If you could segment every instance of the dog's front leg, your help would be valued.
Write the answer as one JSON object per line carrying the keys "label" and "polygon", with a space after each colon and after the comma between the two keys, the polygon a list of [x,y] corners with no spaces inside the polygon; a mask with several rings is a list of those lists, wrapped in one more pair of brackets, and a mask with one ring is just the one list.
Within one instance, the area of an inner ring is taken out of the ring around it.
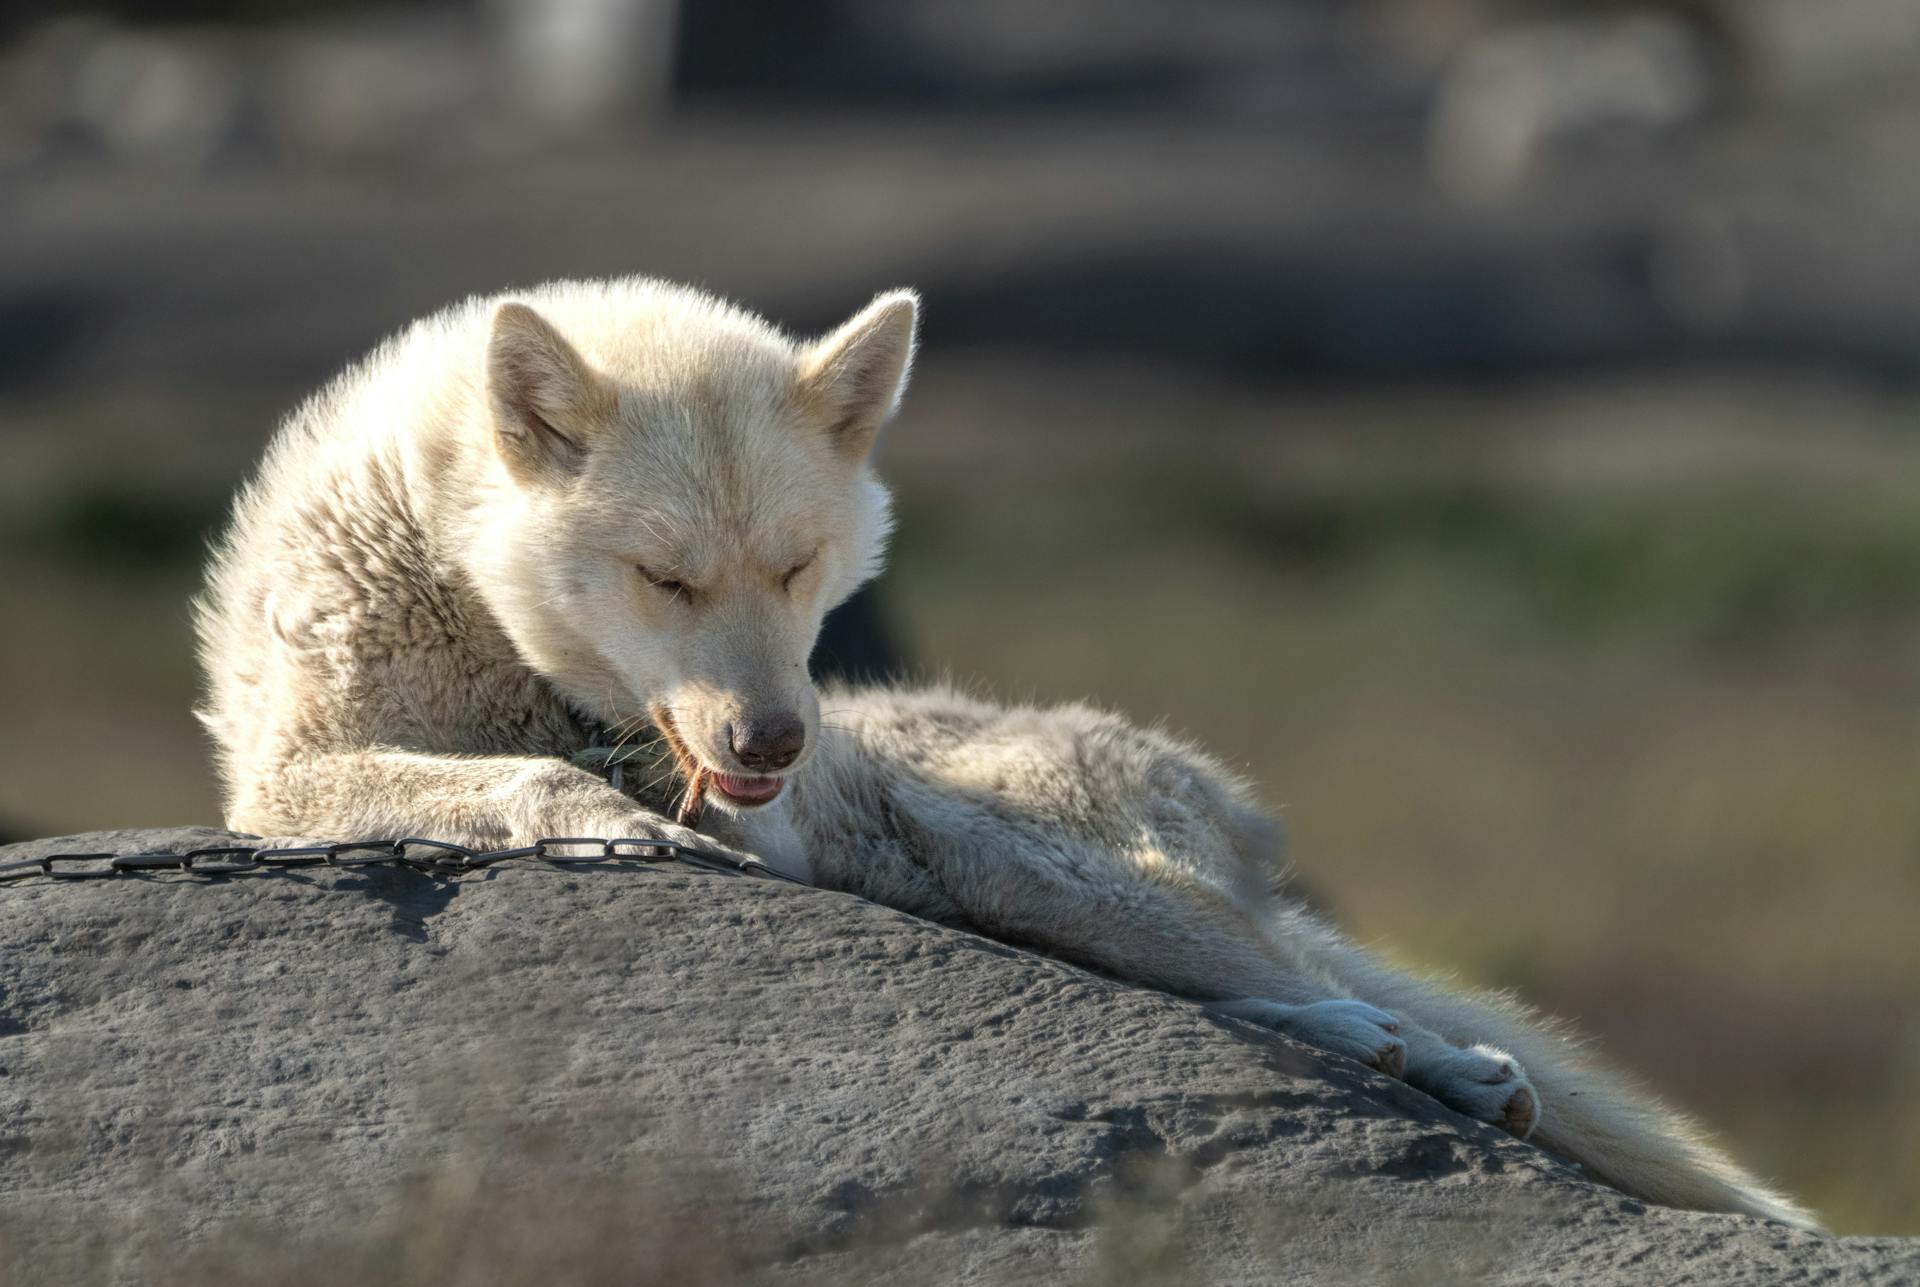
{"label": "dog's front leg", "polygon": [[368,749],[301,755],[261,773],[237,792],[229,812],[228,825],[259,834],[352,839],[417,835],[479,848],[505,847],[548,837],[658,839],[715,850],[720,844],[672,822],[612,788],[607,782],[556,757],[442,756],[392,749]]}

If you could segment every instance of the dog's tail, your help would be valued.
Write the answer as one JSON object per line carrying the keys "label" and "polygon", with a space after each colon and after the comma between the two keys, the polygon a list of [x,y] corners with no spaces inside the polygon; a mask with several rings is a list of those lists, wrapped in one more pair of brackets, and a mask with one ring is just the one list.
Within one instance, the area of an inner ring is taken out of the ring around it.
{"label": "dog's tail", "polygon": [[1600,1067],[1575,1037],[1508,996],[1451,992],[1402,973],[1329,935],[1327,943],[1339,978],[1358,996],[1459,1045],[1494,1045],[1521,1065],[1540,1097],[1540,1122],[1529,1139],[1549,1151],[1577,1164],[1587,1177],[1654,1204],[1704,1211],[1748,1214],[1811,1230],[1819,1227],[1813,1215],[1742,1169],[1710,1142],[1699,1126],[1640,1091],[1625,1077]]}

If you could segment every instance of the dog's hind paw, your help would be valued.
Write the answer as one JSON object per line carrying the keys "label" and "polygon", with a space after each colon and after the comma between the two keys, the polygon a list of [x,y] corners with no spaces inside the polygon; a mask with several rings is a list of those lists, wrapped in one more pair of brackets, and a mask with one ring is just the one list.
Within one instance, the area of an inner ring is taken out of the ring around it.
{"label": "dog's hind paw", "polygon": [[1361,1002],[1348,1000],[1329,1000],[1295,1006],[1254,997],[1209,1003],[1209,1009],[1233,1017],[1249,1020],[1320,1048],[1351,1058],[1392,1077],[1403,1075],[1407,1046],[1398,1034],[1399,1022],[1393,1015]]}
{"label": "dog's hind paw", "polygon": [[1539,1097],[1519,1064],[1505,1053],[1486,1045],[1452,1050],[1435,1068],[1423,1069],[1419,1079],[1434,1097],[1466,1115],[1501,1127],[1521,1139],[1527,1138],[1538,1124],[1540,1113]]}

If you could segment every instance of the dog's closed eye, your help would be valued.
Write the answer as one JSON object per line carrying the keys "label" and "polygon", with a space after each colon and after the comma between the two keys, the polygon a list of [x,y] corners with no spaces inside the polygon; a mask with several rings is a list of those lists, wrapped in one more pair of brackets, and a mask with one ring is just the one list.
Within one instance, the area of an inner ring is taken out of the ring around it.
{"label": "dog's closed eye", "polygon": [[695,595],[693,589],[680,580],[656,573],[643,565],[636,565],[636,569],[649,584],[675,599],[690,602]]}
{"label": "dog's closed eye", "polygon": [[781,579],[782,589],[790,589],[796,578],[814,563],[816,555],[811,554],[788,570]]}

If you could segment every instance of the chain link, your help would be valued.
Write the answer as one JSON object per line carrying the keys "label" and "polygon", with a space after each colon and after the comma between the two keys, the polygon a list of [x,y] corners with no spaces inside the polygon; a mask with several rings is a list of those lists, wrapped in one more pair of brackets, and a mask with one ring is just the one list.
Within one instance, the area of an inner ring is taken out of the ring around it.
{"label": "chain link", "polygon": [[448,842],[410,836],[397,840],[364,840],[291,847],[210,846],[181,852],[159,851],[118,854],[103,852],[55,853],[36,858],[0,862],[0,884],[36,877],[64,880],[98,879],[156,870],[171,870],[207,876],[226,876],[314,866],[353,868],[384,865],[405,867],[443,878],[452,878],[511,862],[528,862],[554,867],[603,864],[646,865],[676,862],[718,872],[776,879],[803,885],[809,883],[751,858],[741,859],[671,841],[634,838],[610,839],[567,837],[545,838],[523,847],[483,851]]}

